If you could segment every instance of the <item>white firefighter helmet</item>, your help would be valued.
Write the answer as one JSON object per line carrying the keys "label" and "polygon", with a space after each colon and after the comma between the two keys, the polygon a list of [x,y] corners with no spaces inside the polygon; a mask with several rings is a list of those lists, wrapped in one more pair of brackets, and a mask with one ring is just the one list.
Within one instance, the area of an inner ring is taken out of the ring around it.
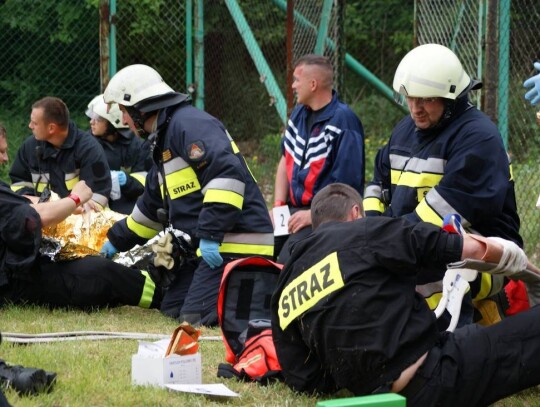
{"label": "white firefighter helmet", "polygon": [[[134,64],[126,67],[117,72],[111,79],[104,93],[104,97],[105,103],[110,104],[116,103],[128,107],[132,106],[141,111],[146,112],[150,111],[146,103],[140,103],[150,100],[161,99],[160,96],[172,94],[178,95],[171,87],[166,84],[159,73],[149,66],[140,64]],[[151,102],[151,109],[156,110],[165,106],[156,106]]]}
{"label": "white firefighter helmet", "polygon": [[406,54],[399,64],[394,77],[393,86],[396,97],[402,101],[406,96],[423,98],[438,97],[454,100],[470,85],[471,79],[464,70],[457,56],[447,47],[437,44],[425,44],[415,48]]}
{"label": "white firefighter helmet", "polygon": [[92,99],[92,100],[88,105],[88,107],[85,113],[90,119],[95,118],[96,115],[106,120],[112,124],[115,128],[119,129],[123,129],[128,128],[128,125],[122,123],[122,113],[119,108],[117,104],[112,105],[109,109],[103,98],[103,94],[101,94]]}

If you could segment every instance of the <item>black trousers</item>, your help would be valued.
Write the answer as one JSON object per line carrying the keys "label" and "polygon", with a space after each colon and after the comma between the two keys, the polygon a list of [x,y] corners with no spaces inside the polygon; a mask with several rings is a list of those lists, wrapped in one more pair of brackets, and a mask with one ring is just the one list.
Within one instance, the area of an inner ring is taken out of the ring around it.
{"label": "black trousers", "polygon": [[496,325],[485,327],[473,324],[457,329],[455,333],[444,338],[443,342],[430,351],[427,358],[416,374],[425,379],[426,383],[417,393],[407,400],[408,407],[445,406],[487,406],[499,400],[529,387],[540,384],[540,305],[529,310],[504,319]]}
{"label": "black trousers", "polygon": [[207,263],[199,258],[189,260],[184,264],[180,270],[176,271],[177,276],[165,293],[160,310],[166,315],[176,318],[181,322],[186,321],[192,324],[197,325],[214,326],[218,324],[217,315],[217,301],[221,280],[225,266],[234,259],[225,257],[222,265],[214,269],[210,268]]}
{"label": "black trousers", "polygon": [[54,308],[60,308],[69,307],[88,310],[103,307],[114,307],[124,305],[140,306],[146,308],[158,308],[161,301],[161,292],[150,278],[139,270],[126,267],[104,258],[95,256],[89,256],[84,258],[69,261],[51,262],[44,258],[40,262],[39,266],[33,275],[31,280],[12,278],[8,287],[3,289],[0,302],[10,302],[16,304],[28,304],[45,305]]}

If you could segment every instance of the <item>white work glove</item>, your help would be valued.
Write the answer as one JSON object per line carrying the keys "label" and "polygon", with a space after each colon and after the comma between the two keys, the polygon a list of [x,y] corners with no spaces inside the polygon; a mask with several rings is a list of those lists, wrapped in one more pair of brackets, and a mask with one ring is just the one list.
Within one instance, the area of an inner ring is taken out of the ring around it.
{"label": "white work glove", "polygon": [[503,252],[500,260],[498,264],[495,268],[488,271],[491,274],[499,274],[510,275],[527,269],[528,259],[525,253],[518,245],[511,241],[497,237],[488,237],[487,240],[495,243],[503,247]]}
{"label": "white work glove", "polygon": [[174,258],[172,257],[173,247],[172,240],[172,236],[170,233],[166,233],[154,243],[152,245],[152,249],[155,253],[154,260],[154,265],[157,267],[162,266],[166,268],[167,270],[171,270],[174,266]]}

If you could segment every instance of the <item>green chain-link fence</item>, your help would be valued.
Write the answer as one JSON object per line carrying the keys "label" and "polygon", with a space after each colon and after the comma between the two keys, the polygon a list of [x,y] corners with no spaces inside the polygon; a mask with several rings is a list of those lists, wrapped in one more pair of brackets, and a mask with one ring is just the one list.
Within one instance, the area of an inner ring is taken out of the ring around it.
{"label": "green chain-link fence", "polygon": [[[360,76],[350,63],[352,56],[386,84],[390,84],[399,61],[414,43],[439,42],[455,49],[471,76],[483,78],[485,86],[474,101],[492,116],[504,132],[513,161],[523,233],[529,252],[536,249],[540,213],[534,207],[540,188],[540,179],[535,161],[540,149],[534,109],[523,100],[522,81],[533,73],[532,62],[540,59],[538,28],[540,5],[536,0],[474,0],[452,1],[428,0],[378,0],[367,2],[332,0],[294,0],[292,56],[287,57],[287,21],[287,0],[116,0],[116,15],[109,12],[109,0],[90,0],[82,1],[6,0],[0,4],[0,56],[3,63],[0,72],[0,120],[7,123],[11,158],[23,137],[30,134],[27,126],[31,103],[48,94],[64,99],[81,126],[87,126],[84,110],[88,102],[102,90],[102,72],[114,60],[118,69],[133,63],[153,65],[173,88],[188,93],[209,112],[222,120],[236,140],[252,140],[280,132],[283,126],[283,115],[278,108],[280,101],[272,87],[272,82],[283,97],[287,94],[287,63],[305,53],[321,51],[320,31],[325,32],[332,42],[326,40],[322,50],[335,63],[340,94],[363,120],[366,132],[367,178],[371,176],[372,157],[379,146],[387,140],[391,129],[403,114]],[[104,27],[116,30],[116,41],[103,49]],[[0,173],[5,180],[5,166]]]}
{"label": "green chain-link fence", "polygon": [[539,139],[540,129],[536,123],[534,110],[524,99],[523,81],[533,73],[532,62],[540,59],[540,40],[538,33],[540,18],[540,3],[534,0],[514,0],[488,1],[468,0],[460,1],[416,0],[416,31],[418,44],[434,42],[448,46],[453,49],[460,58],[466,70],[471,76],[482,80],[485,84],[482,90],[476,92],[475,100],[480,109],[486,112],[498,125],[512,160],[519,214],[522,222],[521,229],[528,253],[538,255],[540,251],[540,211],[535,206],[540,190],[540,174],[538,170],[537,158],[540,151]]}

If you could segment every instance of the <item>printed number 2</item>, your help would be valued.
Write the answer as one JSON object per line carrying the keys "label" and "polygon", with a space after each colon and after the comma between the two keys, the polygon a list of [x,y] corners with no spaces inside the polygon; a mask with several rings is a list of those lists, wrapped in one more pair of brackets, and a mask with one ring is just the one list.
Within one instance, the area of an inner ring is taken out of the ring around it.
{"label": "printed number 2", "polygon": [[285,218],[284,214],[280,214],[281,220],[281,227],[285,227]]}

